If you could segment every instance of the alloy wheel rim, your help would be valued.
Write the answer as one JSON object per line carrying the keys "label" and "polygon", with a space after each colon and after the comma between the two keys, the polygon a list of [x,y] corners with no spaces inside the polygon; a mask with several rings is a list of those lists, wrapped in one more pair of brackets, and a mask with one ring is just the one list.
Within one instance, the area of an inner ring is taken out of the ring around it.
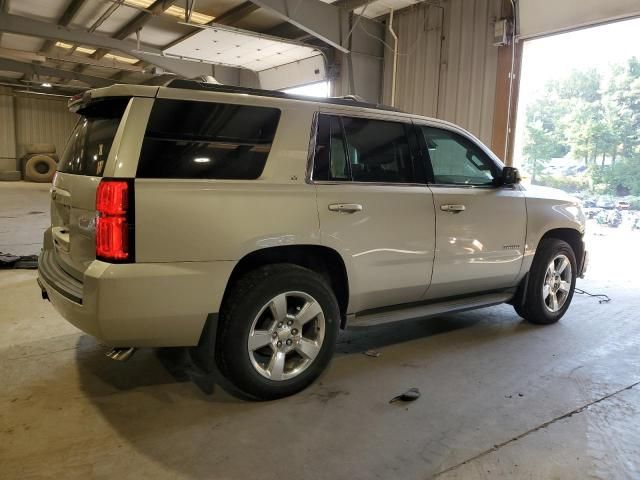
{"label": "alloy wheel rim", "polygon": [[542,288],[542,295],[545,306],[547,310],[553,313],[557,312],[563,308],[570,294],[572,279],[572,269],[571,264],[567,256],[563,254],[559,254],[549,263],[546,270]]}
{"label": "alloy wheel rim", "polygon": [[298,376],[311,365],[321,350],[325,333],[325,317],[319,302],[305,292],[289,291],[277,295],[262,307],[252,323],[247,342],[249,358],[254,369],[265,378],[275,381],[284,381]]}

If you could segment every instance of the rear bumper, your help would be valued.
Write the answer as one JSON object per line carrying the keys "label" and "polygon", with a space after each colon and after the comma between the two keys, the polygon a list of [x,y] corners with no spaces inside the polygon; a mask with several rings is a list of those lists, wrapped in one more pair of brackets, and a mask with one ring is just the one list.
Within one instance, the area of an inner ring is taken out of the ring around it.
{"label": "rear bumper", "polygon": [[70,323],[108,345],[132,347],[187,346],[197,345],[208,314],[218,312],[227,281],[236,263],[231,261],[168,263],[112,264],[96,260],[91,263],[85,272],[83,282],[77,282],[80,286],[80,294],[73,298],[69,295],[68,286],[51,272],[51,265],[46,263],[46,252],[42,252],[38,275],[38,283],[57,311]]}

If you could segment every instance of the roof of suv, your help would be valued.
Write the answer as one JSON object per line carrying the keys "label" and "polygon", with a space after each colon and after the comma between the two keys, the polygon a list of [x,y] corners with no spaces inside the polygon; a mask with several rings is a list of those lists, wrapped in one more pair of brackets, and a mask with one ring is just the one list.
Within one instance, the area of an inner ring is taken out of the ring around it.
{"label": "roof of suv", "polygon": [[313,98],[286,93],[281,91],[257,89],[251,88],[201,82],[191,80],[175,79],[166,84],[165,87],[172,88],[219,92],[224,93],[239,93],[258,96],[287,99],[294,100],[309,101],[349,106],[354,106],[373,109],[405,113],[398,109],[390,106],[360,101],[355,96],[319,98]]}

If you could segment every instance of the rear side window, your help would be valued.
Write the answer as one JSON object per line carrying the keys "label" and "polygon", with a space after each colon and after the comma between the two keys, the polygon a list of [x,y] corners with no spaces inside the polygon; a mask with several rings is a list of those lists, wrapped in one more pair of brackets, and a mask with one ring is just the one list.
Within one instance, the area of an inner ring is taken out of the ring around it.
{"label": "rear side window", "polygon": [[117,97],[98,101],[89,105],[78,111],[81,117],[73,131],[59,163],[58,172],[91,176],[102,176],[103,171],[118,127],[127,105],[129,101],[129,97]]}
{"label": "rear side window", "polygon": [[155,101],[149,120],[138,165],[137,178],[188,178],[211,179],[256,179],[262,174],[277,128],[281,111],[275,108],[229,104],[160,99]]}
{"label": "rear side window", "polygon": [[313,178],[317,180],[366,182],[381,183],[416,183],[416,179],[409,141],[411,126],[397,122],[325,115],[319,115]]}

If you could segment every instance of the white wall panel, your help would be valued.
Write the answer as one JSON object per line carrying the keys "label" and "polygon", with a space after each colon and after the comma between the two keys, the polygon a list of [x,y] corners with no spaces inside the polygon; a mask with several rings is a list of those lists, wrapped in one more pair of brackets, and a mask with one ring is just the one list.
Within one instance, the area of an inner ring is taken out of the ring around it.
{"label": "white wall panel", "polygon": [[26,145],[33,143],[53,143],[56,147],[56,152],[60,155],[63,151],[67,140],[79,116],[70,112],[67,107],[67,99],[42,95],[16,94],[15,102],[16,108],[16,125],[17,151],[18,157],[24,155]]}
{"label": "white wall panel", "polygon": [[14,101],[10,88],[4,87],[0,87],[0,171],[7,170],[16,170],[16,150],[15,139],[14,116]]}
{"label": "white wall panel", "polygon": [[[471,131],[487,144],[491,143],[496,80],[497,59],[498,49],[492,45],[493,37],[493,25],[500,12],[500,0],[444,0],[439,3],[425,3],[398,13],[394,21],[394,28],[399,39],[399,52],[396,85],[396,106],[405,111],[452,121]],[[391,48],[385,48],[384,101],[390,103],[393,54]],[[387,44],[393,45],[391,37],[387,35]]]}
{"label": "white wall panel", "polygon": [[640,0],[635,0],[519,0],[519,35],[524,38],[559,32],[614,20],[636,16],[640,16]]}

